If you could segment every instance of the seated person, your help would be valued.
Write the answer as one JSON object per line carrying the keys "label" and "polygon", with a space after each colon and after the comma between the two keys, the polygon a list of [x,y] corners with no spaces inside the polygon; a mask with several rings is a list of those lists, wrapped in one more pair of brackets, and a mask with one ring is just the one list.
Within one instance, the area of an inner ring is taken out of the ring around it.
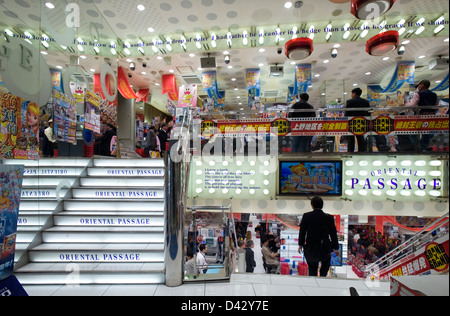
{"label": "seated person", "polygon": [[272,265],[277,266],[277,274],[280,270],[280,265],[279,252],[275,253],[270,250],[269,245],[268,247],[269,242],[268,238],[266,238],[262,240],[263,245],[261,251],[267,265]]}

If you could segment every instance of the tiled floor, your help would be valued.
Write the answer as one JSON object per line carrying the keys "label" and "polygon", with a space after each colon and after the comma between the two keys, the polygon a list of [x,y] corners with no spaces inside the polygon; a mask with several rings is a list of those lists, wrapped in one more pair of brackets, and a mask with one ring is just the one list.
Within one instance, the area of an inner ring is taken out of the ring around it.
{"label": "tiled floor", "polygon": [[306,277],[254,274],[234,274],[229,283],[203,283],[185,284],[179,287],[171,288],[161,285],[98,285],[74,287],[60,286],[26,286],[25,289],[30,296],[187,296],[196,297],[213,296],[218,297],[249,296],[262,297],[285,296],[350,296],[349,288],[354,287],[361,296],[390,296],[390,286],[388,282],[383,282],[371,286],[362,280],[330,279],[323,279]]}

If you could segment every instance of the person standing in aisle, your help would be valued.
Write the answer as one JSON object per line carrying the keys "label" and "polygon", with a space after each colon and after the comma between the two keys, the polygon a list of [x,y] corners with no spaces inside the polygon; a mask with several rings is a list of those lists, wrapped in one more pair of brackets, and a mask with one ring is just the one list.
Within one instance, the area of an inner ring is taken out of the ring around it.
{"label": "person standing in aisle", "polygon": [[[347,103],[346,108],[349,109],[366,108],[370,108],[370,104],[368,100],[361,98],[362,92],[361,88],[355,88],[352,92],[352,99],[348,100]],[[367,110],[353,110],[351,111],[347,111],[346,114],[347,117],[369,117],[371,113]],[[358,152],[366,152],[366,144],[364,136],[355,136],[358,144]],[[348,137],[348,152],[354,152],[355,148],[355,137],[351,136],[352,137]]]}
{"label": "person standing in aisle", "polygon": [[333,249],[338,257],[339,255],[339,246],[336,227],[333,216],[324,213],[323,210],[324,203],[322,198],[317,196],[312,199],[311,204],[313,211],[305,214],[300,225],[299,242],[299,253],[304,252],[304,255],[308,264],[309,276],[318,276],[319,264],[321,262],[320,275],[322,277],[327,277],[331,264],[331,254]]}
{"label": "person standing in aisle", "polygon": [[[416,86],[417,90],[413,98],[410,102],[405,105],[408,107],[422,107],[439,106],[439,99],[436,93],[429,90],[431,83],[429,80],[423,80]],[[432,134],[424,134],[421,138],[419,144],[421,152],[427,151],[430,144],[430,142],[434,135]],[[436,115],[437,110],[433,109],[424,109],[416,111],[417,115]]]}
{"label": "person standing in aisle", "polygon": [[[292,136],[292,152],[305,152],[309,151],[310,144],[313,137],[311,136]],[[311,104],[308,103],[309,99],[309,95],[306,93],[300,94],[300,101],[292,106],[292,110],[310,110],[314,110],[314,108]],[[314,111],[308,112],[294,112],[289,114],[289,118],[312,118],[317,116]]]}
{"label": "person standing in aisle", "polygon": [[112,124],[108,123],[106,126],[106,130],[103,136],[96,141],[100,143],[99,148],[99,155],[111,157],[112,156],[111,151],[111,142],[113,138],[113,137],[117,135],[117,129]]}
{"label": "person standing in aisle", "polygon": [[254,258],[254,251],[251,249],[254,248],[254,243],[252,240],[248,240],[246,244],[246,249],[245,247],[246,255],[246,272],[249,273],[253,273],[256,266],[256,262]]}
{"label": "person standing in aisle", "polygon": [[45,158],[54,157],[54,151],[57,147],[57,141],[53,136],[53,120],[49,120],[48,123],[49,126],[45,129],[44,133],[43,142],[42,148],[43,154]]}
{"label": "person standing in aisle", "polygon": [[166,144],[168,141],[168,131],[169,127],[167,124],[163,123],[161,126],[158,136],[160,144],[160,147],[161,153],[165,153],[166,151]]}
{"label": "person standing in aisle", "polygon": [[206,244],[200,244],[199,248],[199,252],[197,254],[197,267],[199,270],[200,274],[206,274],[206,273],[208,269],[208,264],[206,260],[206,254],[207,248]]}

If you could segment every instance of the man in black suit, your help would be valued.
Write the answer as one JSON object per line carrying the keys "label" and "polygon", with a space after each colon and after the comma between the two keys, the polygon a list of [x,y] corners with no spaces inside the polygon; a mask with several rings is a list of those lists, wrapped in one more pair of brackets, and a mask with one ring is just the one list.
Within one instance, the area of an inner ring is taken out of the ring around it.
{"label": "man in black suit", "polygon": [[168,130],[169,128],[167,124],[163,123],[161,126],[160,131],[158,135],[158,137],[160,141],[161,153],[165,153],[166,151],[166,144],[168,141]]}
{"label": "man in black suit", "polygon": [[[352,99],[348,100],[346,108],[349,109],[366,108],[370,108],[370,103],[365,99],[361,98],[362,92],[361,88],[355,88],[352,92]],[[346,114],[347,117],[369,117],[370,115],[369,111],[365,110],[354,110],[350,111],[347,111]],[[358,144],[358,152],[366,152],[366,144],[364,136],[356,136]],[[348,152],[354,152],[355,146],[355,138],[352,136],[347,139],[349,139],[348,146]]]}
{"label": "man in black suit", "polygon": [[[300,94],[300,101],[292,106],[292,110],[312,110],[308,112],[294,112],[289,114],[289,118],[309,118],[316,117],[316,113],[313,111],[314,107],[308,103],[309,99],[309,95],[306,93]],[[313,136],[292,136],[292,152],[307,152],[312,140]]]}
{"label": "man in black suit", "polygon": [[324,204],[323,199],[317,196],[312,199],[311,204],[314,211],[303,215],[302,221],[300,225],[299,244],[299,254],[304,250],[304,255],[308,264],[309,276],[317,276],[320,261],[322,263],[320,271],[320,277],[326,277],[331,264],[331,254],[333,249],[338,257],[339,255],[339,246],[336,227],[333,216],[324,213],[322,209]]}

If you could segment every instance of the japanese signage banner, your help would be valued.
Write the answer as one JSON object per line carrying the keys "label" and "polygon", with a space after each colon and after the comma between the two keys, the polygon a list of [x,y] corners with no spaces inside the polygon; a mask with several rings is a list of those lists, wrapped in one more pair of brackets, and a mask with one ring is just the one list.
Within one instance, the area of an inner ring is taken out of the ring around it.
{"label": "japanese signage banner", "polygon": [[13,159],[23,159],[36,160],[39,156],[39,107],[38,105],[7,93],[0,93],[0,158]]}
{"label": "japanese signage banner", "polygon": [[383,279],[389,279],[390,276],[403,276],[420,275],[426,273],[438,273],[447,270],[449,267],[449,241],[447,235],[447,240],[441,243],[433,242],[426,246],[425,249],[420,252],[407,257],[396,264],[391,265],[391,267],[381,273],[380,278]]}
{"label": "japanese signage banner", "polygon": [[206,121],[202,122],[202,135],[207,137],[219,132],[223,134],[241,134],[264,133],[272,133],[278,136],[338,136],[351,135],[362,136],[371,132],[378,135],[389,135],[393,133],[413,135],[421,134],[442,133],[449,134],[449,116],[383,116],[372,120],[363,117],[347,118],[330,118],[278,119],[274,120],[266,119],[238,120],[226,120]]}
{"label": "japanese signage banner", "polygon": [[178,101],[178,90],[175,75],[171,74],[167,75],[163,75],[162,78],[162,94],[168,94],[168,96],[169,100],[174,101]]}
{"label": "japanese signage banner", "polygon": [[18,219],[24,169],[24,166],[0,165],[0,281],[10,277],[13,273],[16,241],[17,227]]}

